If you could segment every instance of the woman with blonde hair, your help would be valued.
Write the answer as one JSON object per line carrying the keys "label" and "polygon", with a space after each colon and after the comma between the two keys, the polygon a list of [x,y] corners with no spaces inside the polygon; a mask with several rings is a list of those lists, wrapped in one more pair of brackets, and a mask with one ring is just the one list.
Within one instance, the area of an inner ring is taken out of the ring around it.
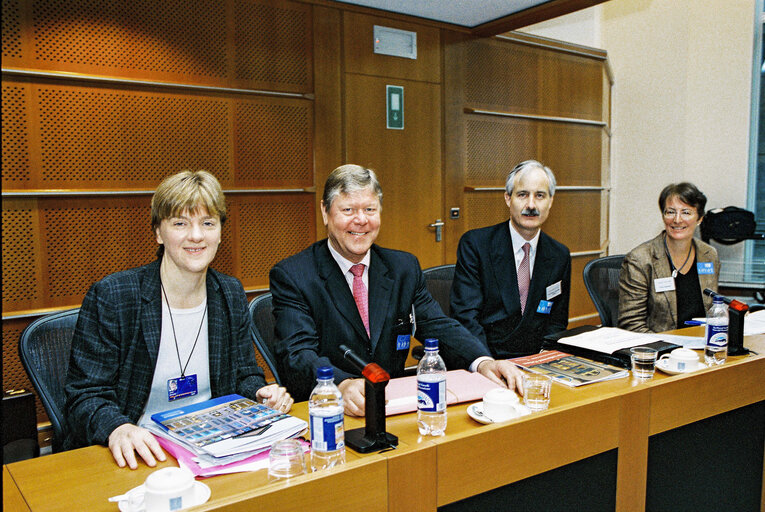
{"label": "woman with blonde hair", "polygon": [[65,444],[66,449],[98,443],[108,445],[118,466],[137,468],[136,451],[148,466],[156,466],[156,459],[165,460],[165,455],[153,435],[140,425],[149,423],[151,414],[234,393],[258,400],[283,411],[289,410],[294,401],[282,386],[266,384],[263,372],[257,364],[249,329],[251,321],[243,288],[239,280],[210,268],[221,240],[222,227],[226,219],[226,203],[218,180],[207,171],[183,171],[165,179],[156,190],[151,203],[151,228],[158,244],[157,260],[147,265],[109,275],[92,286],[82,304],[72,344],[69,371],[65,385],[66,409],[69,431]]}

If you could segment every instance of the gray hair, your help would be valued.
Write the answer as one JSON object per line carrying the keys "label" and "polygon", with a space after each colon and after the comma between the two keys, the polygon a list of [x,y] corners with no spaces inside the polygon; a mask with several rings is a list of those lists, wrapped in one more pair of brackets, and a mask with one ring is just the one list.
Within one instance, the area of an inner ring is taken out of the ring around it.
{"label": "gray hair", "polygon": [[548,192],[552,198],[554,196],[556,185],[556,180],[554,175],[550,168],[535,160],[526,160],[516,165],[509,173],[506,180],[505,189],[508,195],[512,196],[514,181],[517,174],[519,179],[533,169],[540,169],[544,171],[548,178],[549,184],[549,188]]}
{"label": "gray hair", "polygon": [[332,203],[339,193],[348,194],[359,191],[371,189],[377,196],[381,206],[383,197],[382,189],[374,171],[370,169],[357,165],[351,164],[347,164],[336,168],[330,174],[326,180],[322,199],[325,211],[329,212]]}

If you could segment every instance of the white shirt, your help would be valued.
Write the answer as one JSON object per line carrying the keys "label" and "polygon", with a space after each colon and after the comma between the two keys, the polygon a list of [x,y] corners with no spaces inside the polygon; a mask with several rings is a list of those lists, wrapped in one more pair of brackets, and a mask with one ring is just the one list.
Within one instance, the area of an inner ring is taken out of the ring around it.
{"label": "white shirt", "polygon": [[533,277],[533,271],[537,247],[541,230],[538,230],[534,237],[530,240],[526,240],[513,226],[511,221],[508,221],[511,239],[514,252],[516,275],[524,256],[523,246],[526,242],[530,244],[529,257],[529,277]]}
{"label": "white shirt", "polygon": [[[196,307],[186,309],[172,308],[168,310],[167,302],[162,300],[162,323],[159,349],[150,392],[143,414],[138,422],[139,426],[147,423],[151,424],[151,415],[160,412],[204,401],[211,398],[209,367],[208,316],[205,312],[206,300]],[[189,361],[185,372],[186,376],[196,374],[198,394],[172,401],[168,400],[168,380],[181,377],[181,365],[185,365]],[[195,347],[192,351],[198,332],[199,336]],[[173,334],[173,323],[175,327],[175,338]],[[176,336],[178,344],[178,353],[176,349]],[[179,351],[181,361],[179,365]],[[172,324],[170,317],[172,311]]]}

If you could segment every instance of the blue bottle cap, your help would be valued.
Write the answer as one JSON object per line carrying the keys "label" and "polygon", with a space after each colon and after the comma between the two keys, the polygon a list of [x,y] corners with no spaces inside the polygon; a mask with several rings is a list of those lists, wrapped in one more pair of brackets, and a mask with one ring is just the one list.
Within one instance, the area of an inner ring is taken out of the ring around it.
{"label": "blue bottle cap", "polygon": [[717,296],[713,297],[713,303],[716,304],[722,304],[723,302],[723,298],[720,296]]}
{"label": "blue bottle cap", "polygon": [[425,339],[424,344],[425,349],[428,350],[437,350],[438,348],[438,340],[433,338],[428,338],[430,339]]}
{"label": "blue bottle cap", "polygon": [[323,366],[318,368],[317,373],[317,378],[325,380],[328,379],[333,379],[334,375],[333,370],[331,366]]}

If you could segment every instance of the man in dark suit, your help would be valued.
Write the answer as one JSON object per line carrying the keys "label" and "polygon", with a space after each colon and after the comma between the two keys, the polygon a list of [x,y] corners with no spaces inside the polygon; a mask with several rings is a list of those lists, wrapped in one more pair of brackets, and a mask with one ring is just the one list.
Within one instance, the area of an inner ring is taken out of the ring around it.
{"label": "man in dark suit", "polygon": [[495,358],[508,358],[540,352],[544,335],[564,330],[567,326],[570,289],[571,260],[568,248],[542,232],[541,227],[549,213],[555,190],[555,177],[549,168],[534,160],[519,163],[509,174],[506,181],[505,201],[510,211],[510,220],[496,225],[469,231],[461,238],[458,249],[456,269],[450,297],[451,315],[479,339]]}
{"label": "man in dark suit", "polygon": [[445,316],[426,288],[423,275],[416,257],[406,252],[385,249],[373,244],[379,233],[382,191],[373,171],[354,165],[344,165],[334,170],[327,179],[321,206],[329,237],[274,265],[270,273],[277,336],[281,341],[276,355],[289,390],[297,401],[307,399],[316,381],[316,368],[326,365],[333,366],[335,379],[344,397],[346,414],[364,415],[364,385],[359,372],[346,361],[338,345],[345,344],[364,359],[376,362],[394,377],[402,376],[412,333],[419,339],[438,338],[441,352],[449,368],[470,368],[505,386],[521,388],[520,373],[511,363],[494,361],[486,348],[457,322]]}

